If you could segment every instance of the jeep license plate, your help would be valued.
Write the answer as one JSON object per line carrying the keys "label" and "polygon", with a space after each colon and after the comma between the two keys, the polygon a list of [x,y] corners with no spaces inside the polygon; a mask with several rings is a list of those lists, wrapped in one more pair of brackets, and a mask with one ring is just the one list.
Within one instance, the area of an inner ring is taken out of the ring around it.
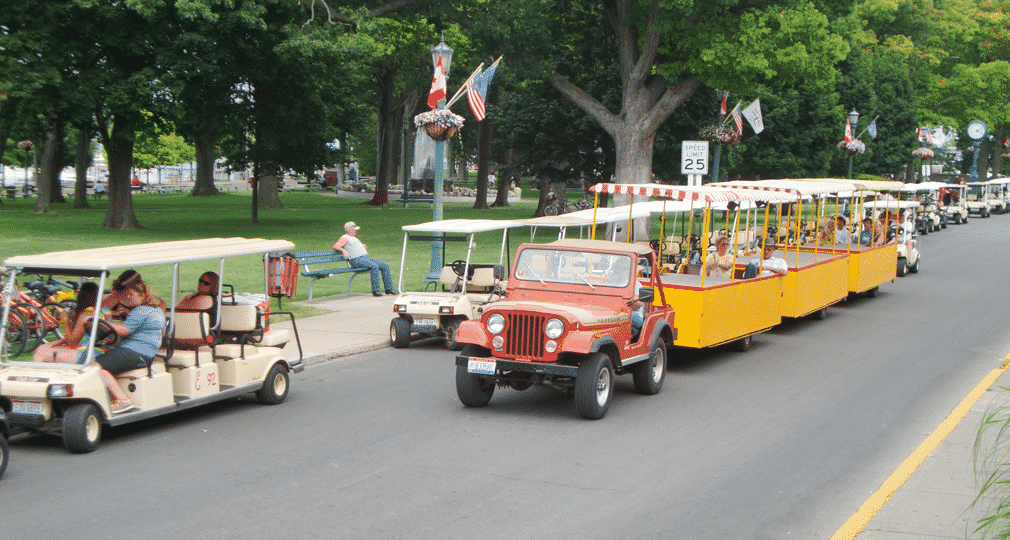
{"label": "jeep license plate", "polygon": [[496,368],[496,362],[492,360],[491,361],[479,360],[472,358],[468,360],[468,372],[476,374],[494,375]]}
{"label": "jeep license plate", "polygon": [[12,400],[12,413],[35,415],[39,415],[42,414],[42,403],[37,401],[32,401]]}

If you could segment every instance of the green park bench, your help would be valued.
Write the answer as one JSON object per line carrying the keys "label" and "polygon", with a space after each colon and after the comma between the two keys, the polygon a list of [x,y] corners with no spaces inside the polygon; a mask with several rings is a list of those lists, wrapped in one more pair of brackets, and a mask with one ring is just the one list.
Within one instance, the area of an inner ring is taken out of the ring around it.
{"label": "green park bench", "polygon": [[[348,283],[348,294],[352,293],[353,280],[357,275],[370,273],[368,269],[355,268],[350,266],[341,253],[331,250],[325,251],[291,253],[303,268],[301,275],[311,278],[308,297],[309,302],[313,297],[313,286],[317,280],[341,274],[351,274]],[[344,266],[332,266],[336,263],[344,263]],[[323,269],[313,269],[313,265],[318,268],[322,265]]]}

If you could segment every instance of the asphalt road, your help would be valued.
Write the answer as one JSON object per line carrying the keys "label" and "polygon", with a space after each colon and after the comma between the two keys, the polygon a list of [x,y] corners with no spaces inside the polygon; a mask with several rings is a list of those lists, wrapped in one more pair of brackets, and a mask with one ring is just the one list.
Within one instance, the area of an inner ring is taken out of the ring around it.
{"label": "asphalt road", "polygon": [[597,538],[772,539],[829,537],[1010,350],[1010,335],[1003,315],[1010,298],[1001,270],[1010,245],[1010,216],[995,216],[922,237],[922,272],[882,286],[879,298],[857,298],[830,309],[826,321],[792,320],[757,338],[750,352],[674,350],[663,392],[656,396],[635,395],[630,377],[620,378],[608,417],[597,422],[578,419],[571,398],[546,389],[498,390],[487,409],[464,409],[455,397],[453,355],[434,343],[365,354],[311,368],[293,377],[290,399],[280,406],[259,406],[251,396],[106,432],[100,449],[89,455],[69,455],[55,437],[16,437],[8,475],[0,484],[3,538],[385,538]]}

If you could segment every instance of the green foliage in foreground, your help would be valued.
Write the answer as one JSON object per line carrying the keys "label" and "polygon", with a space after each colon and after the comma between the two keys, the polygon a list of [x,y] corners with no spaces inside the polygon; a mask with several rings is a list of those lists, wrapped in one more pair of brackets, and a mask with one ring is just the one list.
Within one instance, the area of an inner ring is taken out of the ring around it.
{"label": "green foliage in foreground", "polygon": [[[1010,537],[1010,458],[1010,407],[996,405],[997,402],[986,408],[977,433],[973,449],[974,469],[978,493],[971,506],[983,512],[976,527],[970,538],[993,539],[1004,539]],[[1007,387],[1000,387],[1000,391],[1010,391]]]}
{"label": "green foliage in foreground", "polygon": [[[108,199],[90,200],[91,209],[75,210],[67,204],[53,204],[57,214],[34,214],[34,199],[4,200],[0,210],[0,257],[128,244],[214,237],[254,237],[290,240],[298,251],[329,250],[343,232],[342,226],[348,220],[361,225],[360,238],[367,244],[370,256],[389,262],[395,283],[398,279],[403,239],[402,225],[431,221],[431,205],[414,203],[406,210],[396,201],[384,208],[367,205],[365,199],[338,197],[327,194],[288,191],[280,196],[287,208],[277,210],[259,209],[259,224],[250,224],[250,192],[234,192],[212,197],[143,194],[135,196],[133,202],[138,218],[146,229],[131,231],[101,228]],[[236,292],[263,292],[262,269],[258,256],[228,259],[225,265],[224,282],[234,284]],[[471,203],[444,203],[444,218],[516,219],[533,216],[536,203],[523,201],[510,207],[473,211]],[[412,241],[405,264],[405,289],[421,289],[431,260],[430,245]],[[166,302],[171,299],[171,267],[146,267],[140,272]],[[179,289],[188,292],[194,290],[198,275],[207,270],[218,271],[219,261],[181,264]],[[488,234],[476,239],[481,249],[474,260],[481,262],[497,262],[500,234]],[[314,291],[315,298],[347,293],[347,275],[317,281]],[[447,262],[465,257],[465,243],[450,243],[446,256]],[[355,278],[354,293],[369,293],[368,275]],[[307,299],[309,280],[301,277],[295,301]],[[511,243],[512,252],[520,242],[529,239],[528,229],[519,229]],[[541,235],[545,240],[557,233],[546,230]],[[310,315],[313,310],[297,310]]]}

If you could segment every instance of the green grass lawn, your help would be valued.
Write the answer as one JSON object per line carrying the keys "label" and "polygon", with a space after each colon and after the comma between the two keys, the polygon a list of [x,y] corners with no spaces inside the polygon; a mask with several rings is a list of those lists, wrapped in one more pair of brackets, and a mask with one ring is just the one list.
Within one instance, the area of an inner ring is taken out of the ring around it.
{"label": "green grass lawn", "polygon": [[[213,237],[256,237],[289,240],[295,244],[295,251],[329,250],[343,232],[342,226],[347,221],[354,221],[362,227],[358,237],[367,244],[370,256],[389,262],[397,282],[403,241],[402,225],[419,223],[432,220],[431,205],[414,203],[406,210],[396,201],[384,208],[368,205],[366,199],[333,196],[329,194],[291,191],[280,195],[285,209],[259,209],[259,223],[253,225],[250,218],[251,192],[234,192],[206,198],[183,195],[136,195],[133,199],[136,216],[145,229],[132,231],[101,229],[108,200],[89,201],[92,209],[74,210],[67,204],[55,204],[56,214],[34,214],[34,199],[5,200],[0,208],[0,257],[127,244]],[[258,257],[250,256],[226,261],[224,282],[235,285],[236,291],[262,292],[262,266]],[[537,203],[530,199],[505,208],[474,211],[469,203],[445,203],[443,217],[505,219],[530,217]],[[405,289],[421,288],[431,261],[430,243],[411,242],[405,266]],[[148,267],[140,270],[143,276],[166,301],[170,300],[171,267]],[[198,275],[206,270],[218,270],[218,261],[182,264],[180,290],[194,291]],[[476,262],[497,262],[500,233],[487,233],[476,238],[481,250]],[[315,298],[346,293],[348,275],[317,281],[314,292]],[[448,243],[446,262],[465,257],[465,243]],[[355,279],[355,292],[366,293],[371,289],[366,275]],[[295,300],[307,299],[309,278],[301,278]],[[529,238],[528,229],[520,229],[511,244],[513,252],[518,243]],[[542,231],[541,238],[548,238],[557,232]]]}

